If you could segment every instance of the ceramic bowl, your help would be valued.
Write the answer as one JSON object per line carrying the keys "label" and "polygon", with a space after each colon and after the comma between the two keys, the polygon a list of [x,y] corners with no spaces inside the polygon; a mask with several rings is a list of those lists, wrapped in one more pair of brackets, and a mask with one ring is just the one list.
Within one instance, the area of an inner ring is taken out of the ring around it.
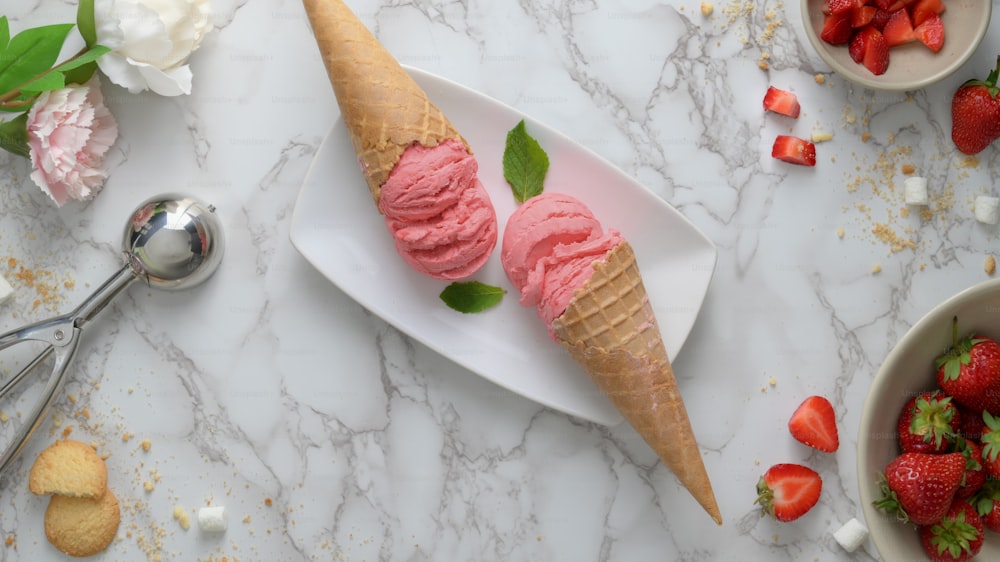
{"label": "ceramic bowl", "polygon": [[850,57],[847,45],[830,45],[818,37],[822,30],[825,17],[821,10],[826,0],[801,0],[801,8],[807,37],[820,56],[836,73],[861,86],[886,91],[902,91],[915,90],[934,84],[952,74],[970,58],[986,34],[990,19],[993,2],[989,0],[946,0],[946,11],[941,15],[945,30],[944,46],[938,53],[934,53],[920,42],[913,42],[891,48],[889,68],[884,74],[876,76],[861,64],[855,63]]}
{"label": "ceramic bowl", "polygon": [[[1000,339],[1000,278],[978,284],[955,295],[939,305],[918,321],[891,350],[874,379],[864,404],[859,427],[857,457],[860,499],[872,540],[883,560],[923,560],[927,558],[921,547],[916,528],[912,525],[905,525],[872,506],[872,502],[880,497],[879,478],[885,467],[899,452],[896,427],[898,414],[907,400],[922,391],[936,388],[934,360],[951,346],[953,318],[957,318],[959,335],[966,335],[973,331]],[[988,538],[977,560],[1000,560],[1000,541]]]}

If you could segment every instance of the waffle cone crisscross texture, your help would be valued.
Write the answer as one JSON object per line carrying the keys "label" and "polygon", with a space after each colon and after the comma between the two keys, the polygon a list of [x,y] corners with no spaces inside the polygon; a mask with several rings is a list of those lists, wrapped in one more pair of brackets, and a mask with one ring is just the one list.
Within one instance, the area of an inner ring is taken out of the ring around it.
{"label": "waffle cone crisscross texture", "polygon": [[553,330],[561,343],[630,424],[644,439],[691,494],[719,525],[722,519],[671,365],[630,244],[625,240],[607,253],[605,261],[595,263],[592,277],[574,296],[565,312],[553,322]]}
{"label": "waffle cone crisscross texture", "polygon": [[302,0],[353,146],[374,201],[378,203],[381,187],[407,147],[415,143],[430,147],[448,139],[456,139],[469,146],[440,110],[428,99],[427,95],[377,39],[341,0]]}

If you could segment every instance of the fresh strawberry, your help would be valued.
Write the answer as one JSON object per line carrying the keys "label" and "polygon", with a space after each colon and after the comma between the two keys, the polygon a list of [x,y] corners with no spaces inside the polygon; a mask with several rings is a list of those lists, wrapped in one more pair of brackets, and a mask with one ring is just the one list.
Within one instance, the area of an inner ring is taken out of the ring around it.
{"label": "fresh strawberry", "polygon": [[877,7],[869,5],[863,5],[852,10],[851,15],[851,27],[856,28],[864,27],[872,22],[878,10]]}
{"label": "fresh strawberry", "polygon": [[780,521],[787,522],[797,519],[814,507],[819,500],[822,488],[822,480],[819,474],[810,468],[798,464],[782,463],[770,467],[759,480],[756,487],[758,496],[755,502],[760,505],[762,516],[768,514]]}
{"label": "fresh strawberry", "polygon": [[965,457],[966,466],[962,484],[956,494],[956,498],[969,498],[978,492],[982,487],[988,478],[983,459],[980,445],[972,440],[962,438],[956,445],[956,450]]}
{"label": "fresh strawberry", "polygon": [[960,434],[966,438],[974,441],[979,442],[985,427],[981,411],[970,409],[960,405],[957,405],[958,412],[961,420],[960,425]]}
{"label": "fresh strawberry", "polygon": [[826,4],[826,8],[827,13],[832,14],[846,13],[850,14],[854,9],[863,6],[863,0],[827,0]]}
{"label": "fresh strawberry", "polygon": [[919,25],[925,21],[930,15],[941,15],[945,10],[945,6],[942,0],[918,0],[911,8],[913,25]]}
{"label": "fresh strawberry", "polygon": [[953,346],[936,360],[938,386],[956,402],[972,410],[996,412],[1000,413],[1000,343],[991,338],[977,335],[972,335],[961,339],[957,339],[957,318],[953,324]]}
{"label": "fresh strawberry", "polygon": [[883,31],[886,24],[891,16],[891,14],[882,8],[878,8],[872,20],[871,25],[880,31]]}
{"label": "fresh strawberry", "polygon": [[794,118],[798,118],[800,111],[800,105],[795,94],[791,92],[783,90],[770,86],[766,92],[763,101],[763,105],[764,109],[770,111]]}
{"label": "fresh strawberry", "polygon": [[907,401],[900,413],[897,423],[901,451],[908,452],[941,453],[951,448],[956,441],[960,427],[961,418],[951,397],[939,391],[930,391],[921,393]]}
{"label": "fresh strawberry", "polygon": [[942,21],[937,14],[931,14],[921,23],[913,28],[913,35],[933,52],[936,53],[942,49],[945,38],[944,26]]}
{"label": "fresh strawberry", "polygon": [[889,13],[905,8],[914,2],[916,0],[894,0],[886,9]]}
{"label": "fresh strawberry", "polygon": [[946,514],[961,484],[965,471],[965,458],[959,453],[938,454],[916,453],[902,453],[886,466],[881,484],[883,497],[875,502],[876,507],[905,521],[910,521],[918,525],[926,525],[936,523]]}
{"label": "fresh strawberry", "polygon": [[852,17],[849,11],[841,13],[825,15],[823,28],[820,33],[820,38],[824,41],[832,45],[841,45],[846,44],[850,41],[852,34]]}
{"label": "fresh strawberry", "polygon": [[982,547],[984,540],[984,526],[978,513],[966,500],[956,500],[949,508],[947,513],[938,523],[921,527],[919,532],[922,546],[933,562],[965,562],[978,554]]}
{"label": "fresh strawberry", "polygon": [[797,137],[785,135],[778,135],[775,140],[772,147],[772,157],[789,163],[806,166],[815,166],[816,162],[816,156],[815,145],[811,142]]}
{"label": "fresh strawberry", "polygon": [[995,532],[1000,533],[1000,480],[988,479],[980,489],[969,501],[976,509],[981,518],[985,528]]}
{"label": "fresh strawberry", "polygon": [[983,415],[985,426],[981,437],[982,451],[982,458],[986,473],[993,478],[1000,478],[1000,417],[996,417],[984,410]]}
{"label": "fresh strawberry", "polygon": [[997,80],[1000,75],[1000,57],[998,57],[996,67],[985,80],[970,80],[959,87],[952,100],[952,139],[958,149],[968,155],[978,154],[1000,136],[1000,89],[997,85]]}
{"label": "fresh strawberry", "polygon": [[915,41],[917,40],[909,13],[905,10],[898,10],[892,13],[882,31],[887,44],[891,47]]}
{"label": "fresh strawberry", "polygon": [[839,440],[835,414],[832,404],[825,398],[821,396],[810,396],[804,400],[793,413],[788,423],[789,431],[794,438],[803,444],[824,452],[835,452],[839,446]]}
{"label": "fresh strawberry", "polygon": [[885,73],[889,65],[889,46],[881,32],[870,26],[861,29],[857,32],[856,37],[861,37],[860,41],[863,45],[862,58],[861,62],[873,75],[881,75]]}

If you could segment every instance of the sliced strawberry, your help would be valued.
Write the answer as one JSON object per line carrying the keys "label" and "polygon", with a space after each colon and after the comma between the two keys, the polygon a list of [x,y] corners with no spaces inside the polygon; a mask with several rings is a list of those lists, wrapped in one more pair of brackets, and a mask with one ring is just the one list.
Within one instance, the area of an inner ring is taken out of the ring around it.
{"label": "sliced strawberry", "polygon": [[815,145],[811,142],[797,137],[785,135],[778,135],[773,143],[772,152],[772,157],[779,160],[793,164],[807,166],[815,166],[816,162],[816,156]]}
{"label": "sliced strawberry", "polygon": [[892,2],[886,10],[891,13],[901,9],[905,8],[914,2],[916,0],[896,0]]}
{"label": "sliced strawberry", "polygon": [[850,41],[852,34],[851,22],[852,18],[849,12],[826,15],[823,27],[820,33],[820,38],[829,44],[834,45],[840,45],[848,43]]}
{"label": "sliced strawberry", "polygon": [[757,485],[758,499],[754,502],[760,505],[762,514],[768,514],[783,522],[792,521],[802,516],[817,504],[822,490],[822,480],[819,474],[810,468],[798,464],[784,463],[771,466],[760,479]]}
{"label": "sliced strawberry", "polygon": [[889,47],[884,37],[881,32],[874,28],[869,26],[858,31],[857,36],[863,36],[863,53],[861,63],[874,75],[881,75],[885,73],[889,64]]}
{"label": "sliced strawberry", "polygon": [[839,440],[835,413],[831,403],[825,398],[821,396],[810,396],[794,411],[788,423],[789,431],[794,438],[806,445],[825,452],[835,452],[839,446]]}
{"label": "sliced strawberry", "polygon": [[911,11],[913,25],[917,26],[924,22],[930,15],[939,15],[945,11],[945,6],[942,0],[918,0],[913,6]]}
{"label": "sliced strawberry", "polygon": [[882,32],[889,47],[895,46],[915,41],[917,40],[910,16],[907,10],[898,10],[891,14]]}
{"label": "sliced strawberry", "polygon": [[872,22],[878,10],[875,6],[863,5],[852,10],[851,26],[854,28],[858,28],[863,27]]}
{"label": "sliced strawberry", "polygon": [[925,20],[914,28],[914,34],[919,41],[923,43],[935,53],[939,52],[943,46],[944,40],[945,39],[943,22],[937,14],[930,14]]}
{"label": "sliced strawberry", "polygon": [[872,20],[871,25],[880,31],[883,31],[886,24],[891,16],[891,14],[884,9],[878,8]]}
{"label": "sliced strawberry", "polygon": [[869,34],[858,32],[853,34],[850,40],[849,47],[849,55],[855,63],[861,64],[864,58],[864,54],[866,49],[865,41]]}
{"label": "sliced strawberry", "polygon": [[800,106],[796,94],[770,86],[766,92],[763,102],[764,109],[770,111],[794,118],[798,117],[800,113]]}
{"label": "sliced strawberry", "polygon": [[893,4],[895,0],[874,0],[874,4],[881,10],[888,11],[889,7]]}
{"label": "sliced strawberry", "polygon": [[828,0],[826,6],[829,14],[850,13],[853,9],[863,6],[863,0]]}

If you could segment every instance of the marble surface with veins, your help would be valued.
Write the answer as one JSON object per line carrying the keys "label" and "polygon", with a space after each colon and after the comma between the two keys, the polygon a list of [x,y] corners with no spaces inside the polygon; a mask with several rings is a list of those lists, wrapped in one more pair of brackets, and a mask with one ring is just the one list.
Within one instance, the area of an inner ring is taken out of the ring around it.
{"label": "marble surface with veins", "polygon": [[[692,0],[552,0],[509,2],[414,0],[348,0],[350,6],[399,60],[486,94],[565,135],[614,164],[681,211],[718,246],[717,268],[696,325],[673,364],[726,522],[717,528],[631,428],[588,423],[520,397],[456,365],[360,306],[309,265],[288,241],[290,224],[301,184],[338,111],[299,0],[211,0],[215,27],[191,61],[195,79],[192,95],[175,98],[131,94],[106,82],[102,89],[121,130],[109,159],[110,179],[95,200],[57,208],[32,184],[27,160],[0,155],[0,271],[15,287],[15,297],[0,307],[0,329],[67,312],[119,267],[121,226],[137,202],[164,191],[193,192],[215,204],[226,228],[225,264],[209,283],[191,292],[170,293],[134,286],[90,326],[66,387],[48,419],[4,478],[0,504],[0,560],[63,560],[43,535],[46,499],[27,492],[30,459],[62,434],[94,444],[107,458],[109,482],[124,506],[118,536],[98,560],[871,560],[878,556],[871,542],[853,554],[840,549],[830,532],[860,513],[855,450],[861,409],[871,380],[894,343],[931,307],[954,293],[988,278],[982,263],[997,244],[998,230],[974,220],[971,203],[977,194],[996,194],[1000,143],[968,161],[950,142],[950,96],[963,80],[987,74],[1000,50],[1000,21],[992,22],[985,42],[958,73],[925,90],[895,94],[857,88],[830,72],[808,45],[797,1],[716,1],[709,16]],[[824,494],[814,511],[790,525],[763,518],[754,504],[756,479],[776,462],[806,462],[824,477]],[[787,436],[787,416],[809,394],[825,394],[835,406],[842,441],[836,454],[815,453]],[[4,0],[0,7],[14,29],[75,19],[75,2]],[[828,133],[815,168],[793,167],[769,157],[774,135]],[[902,185],[906,163],[927,179],[938,204],[927,217],[904,211]],[[222,535],[181,528],[174,508],[191,515],[204,505],[226,505],[229,529]],[[769,83],[797,93],[804,111],[797,121],[762,112],[761,98]],[[36,384],[18,399],[0,404],[0,432],[8,437],[29,410]]]}

